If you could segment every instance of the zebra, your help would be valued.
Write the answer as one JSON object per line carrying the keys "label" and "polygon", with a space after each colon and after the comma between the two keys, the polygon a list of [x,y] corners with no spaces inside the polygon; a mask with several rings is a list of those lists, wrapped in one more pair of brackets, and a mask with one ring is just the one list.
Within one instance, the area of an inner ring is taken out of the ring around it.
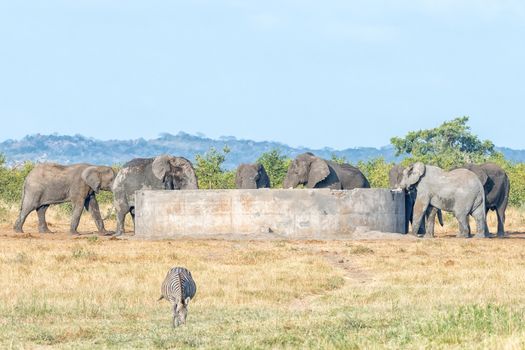
{"label": "zebra", "polygon": [[196,285],[189,270],[183,267],[173,267],[168,272],[161,286],[161,295],[158,301],[165,299],[172,303],[173,317],[173,328],[185,323],[188,310],[188,306],[190,301],[194,296],[196,292]]}

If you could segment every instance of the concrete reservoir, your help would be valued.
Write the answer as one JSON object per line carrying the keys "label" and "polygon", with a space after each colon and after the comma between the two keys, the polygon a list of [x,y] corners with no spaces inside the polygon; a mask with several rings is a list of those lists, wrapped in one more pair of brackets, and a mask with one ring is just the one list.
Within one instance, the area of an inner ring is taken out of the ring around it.
{"label": "concrete reservoir", "polygon": [[259,189],[257,190],[203,190],[159,191],[145,190],[136,192],[135,211],[135,236],[144,238],[207,237],[217,235],[266,235],[274,237],[319,239],[328,238],[351,238],[353,232],[375,231],[405,233],[405,193],[382,189],[359,189],[338,191],[326,189]]}
{"label": "concrete reservoir", "polygon": [[383,189],[330,190],[326,189],[259,189],[255,190],[194,190],[164,191],[144,190],[136,192],[135,223],[135,234],[137,238],[154,239],[162,238],[227,236],[247,235],[246,238],[264,235],[272,237],[318,239],[331,238],[351,238],[353,232],[375,231],[405,233],[405,204],[404,193]]}

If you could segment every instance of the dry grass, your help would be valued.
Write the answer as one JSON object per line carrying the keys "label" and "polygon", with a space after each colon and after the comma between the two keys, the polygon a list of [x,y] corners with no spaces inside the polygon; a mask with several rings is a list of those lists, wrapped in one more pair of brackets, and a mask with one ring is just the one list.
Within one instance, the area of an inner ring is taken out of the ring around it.
{"label": "dry grass", "polygon": [[[521,209],[511,207],[506,209],[506,223],[505,228],[507,232],[525,232],[525,208]],[[444,213],[444,227],[441,227],[436,220],[435,231],[438,236],[454,235],[458,230],[457,220],[449,213]],[[487,217],[487,222],[490,232],[495,233],[497,232],[497,217],[495,211],[489,211]],[[470,217],[470,224],[473,231],[475,230],[475,221]]]}
{"label": "dry grass", "polygon": [[[65,234],[38,235],[33,217],[26,228],[31,235],[14,235],[5,222],[0,239],[0,348],[195,348],[447,348],[484,348],[519,349],[525,346],[525,234],[515,233],[508,239],[463,239],[447,238],[452,232],[444,232],[435,240],[313,241],[230,241],[208,240],[152,241],[114,240],[90,235],[72,238]],[[171,326],[169,304],[164,301],[157,302],[161,282],[172,265],[183,265],[191,270],[197,283],[197,295],[191,306],[187,325],[174,330]],[[509,210],[509,231],[524,231],[524,214],[518,210]],[[55,230],[67,229],[67,219],[58,214],[49,216]],[[93,228],[87,215],[80,230],[90,232]]]}

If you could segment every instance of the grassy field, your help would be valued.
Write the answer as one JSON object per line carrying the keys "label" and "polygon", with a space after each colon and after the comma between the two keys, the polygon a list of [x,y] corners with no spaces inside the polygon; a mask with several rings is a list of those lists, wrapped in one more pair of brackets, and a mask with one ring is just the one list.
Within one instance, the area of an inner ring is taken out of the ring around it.
{"label": "grassy field", "polygon": [[[257,348],[437,348],[522,349],[525,345],[525,212],[511,208],[508,215],[511,237],[506,239],[455,239],[451,220],[447,219],[447,230],[439,229],[439,238],[430,240],[418,239],[343,241],[233,241],[211,240],[153,241],[118,240],[88,235],[73,238],[64,233],[37,235],[34,213],[28,222],[25,235],[16,235],[11,230],[11,210],[0,224],[0,348],[12,349],[27,348]],[[187,266],[192,272],[197,284],[197,295],[190,307],[187,325],[172,329],[169,303],[157,300],[160,294],[160,285],[168,269],[175,265]],[[68,219],[55,208],[48,213],[51,230],[66,231]],[[93,229],[89,216],[85,214],[80,229],[86,231]]]}

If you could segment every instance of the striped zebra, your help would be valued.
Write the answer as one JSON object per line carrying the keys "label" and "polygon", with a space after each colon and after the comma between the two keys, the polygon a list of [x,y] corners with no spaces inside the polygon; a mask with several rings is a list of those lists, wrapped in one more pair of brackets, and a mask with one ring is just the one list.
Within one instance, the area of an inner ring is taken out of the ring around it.
{"label": "striped zebra", "polygon": [[185,323],[188,310],[188,305],[190,301],[194,296],[196,292],[196,285],[189,270],[182,267],[173,267],[168,272],[161,286],[161,296],[158,300],[165,299],[172,303],[173,315],[173,328]]}

